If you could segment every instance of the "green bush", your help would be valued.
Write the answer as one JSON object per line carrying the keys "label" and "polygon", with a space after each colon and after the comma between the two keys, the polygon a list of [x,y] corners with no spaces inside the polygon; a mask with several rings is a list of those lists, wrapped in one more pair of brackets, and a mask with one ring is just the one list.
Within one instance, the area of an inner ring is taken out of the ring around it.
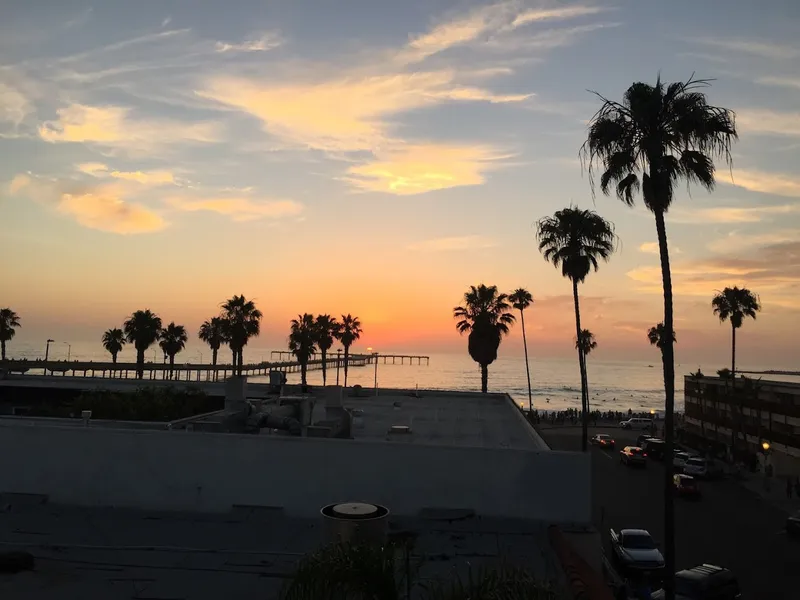
{"label": "green bush", "polygon": [[168,421],[188,417],[222,408],[221,400],[207,396],[204,392],[195,388],[176,389],[172,387],[162,387],[144,387],[131,392],[100,390],[83,391],[75,400],[70,411],[74,417],[79,417],[83,410],[92,410],[92,419],[132,420],[141,421]]}

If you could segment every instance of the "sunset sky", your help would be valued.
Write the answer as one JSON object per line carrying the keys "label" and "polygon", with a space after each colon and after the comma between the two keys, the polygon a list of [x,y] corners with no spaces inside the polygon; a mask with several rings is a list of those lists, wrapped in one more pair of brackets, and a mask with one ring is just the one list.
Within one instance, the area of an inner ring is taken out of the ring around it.
{"label": "sunset sky", "polygon": [[[530,342],[539,355],[571,356],[574,325],[570,284],[537,253],[534,221],[572,203],[595,210],[616,224],[620,250],[581,286],[584,324],[598,336],[597,358],[658,360],[644,333],[663,316],[654,218],[642,206],[629,209],[614,198],[593,195],[577,154],[598,101],[587,89],[618,99],[633,80],[714,78],[709,101],[735,110],[740,135],[731,172],[721,164],[716,192],[681,187],[668,221],[675,287],[678,360],[728,361],[730,329],[710,313],[714,290],[744,284],[760,295],[765,310],[738,337],[743,363],[797,367],[800,357],[800,5],[796,0],[701,2],[695,0],[590,2],[409,0],[401,2],[283,0],[96,2],[30,0],[4,3],[0,18],[0,307],[11,306],[23,319],[16,343],[31,343],[51,337],[92,342],[136,309],[148,308],[195,331],[233,293],[255,298],[265,315],[261,346],[284,348],[289,319],[301,312],[354,313],[364,322],[363,347],[424,352],[466,350],[451,313],[470,283],[529,288],[536,300],[526,317]],[[517,349],[519,330],[503,346]]]}

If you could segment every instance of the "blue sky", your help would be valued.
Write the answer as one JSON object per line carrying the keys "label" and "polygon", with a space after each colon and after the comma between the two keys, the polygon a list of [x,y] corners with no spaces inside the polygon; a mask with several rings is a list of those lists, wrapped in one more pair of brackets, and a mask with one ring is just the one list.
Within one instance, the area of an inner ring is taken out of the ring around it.
{"label": "blue sky", "polygon": [[800,277],[800,174],[797,169],[800,140],[800,46],[797,41],[800,7],[796,2],[620,2],[152,2],[24,2],[5,9],[0,28],[0,237],[0,252],[15,259],[4,263],[2,305],[11,305],[25,318],[21,336],[41,337],[57,327],[91,339],[145,305],[194,329],[224,298],[239,292],[258,298],[266,316],[265,339],[282,347],[287,321],[298,312],[356,312],[365,323],[368,344],[415,349],[461,347],[449,313],[467,285],[484,281],[508,289],[524,284],[537,298],[530,332],[557,354],[571,352],[569,286],[536,252],[532,223],[569,203],[594,208],[617,225],[621,249],[583,288],[590,326],[608,357],[633,357],[647,351],[644,329],[661,319],[654,221],[642,206],[629,210],[613,198],[593,197],[577,157],[588,120],[600,104],[587,89],[618,99],[631,82],[684,79],[692,74],[715,79],[708,91],[710,102],[736,110],[739,133],[732,174],[721,164],[717,191],[682,190],[668,219],[677,294],[679,350],[689,356],[725,357],[728,332],[709,313],[710,296],[724,285],[747,285],[761,294],[765,309],[756,324],[746,324],[751,356],[785,363],[800,355],[800,347],[786,323],[798,324]]}

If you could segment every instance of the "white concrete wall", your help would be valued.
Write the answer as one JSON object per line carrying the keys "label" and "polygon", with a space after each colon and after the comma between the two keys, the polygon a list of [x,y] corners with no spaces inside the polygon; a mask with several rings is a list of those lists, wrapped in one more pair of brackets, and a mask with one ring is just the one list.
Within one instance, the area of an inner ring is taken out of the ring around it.
{"label": "white concrete wall", "polygon": [[284,507],[291,514],[313,516],[324,505],[335,501],[360,500],[385,504],[396,514],[413,514],[425,507],[470,508],[483,515],[542,519],[551,522],[588,522],[590,518],[590,475],[588,454],[545,451],[539,452],[425,446],[401,443],[157,431],[41,426],[0,423],[0,492],[47,494],[52,502],[86,505],[208,511],[227,511],[234,504]]}

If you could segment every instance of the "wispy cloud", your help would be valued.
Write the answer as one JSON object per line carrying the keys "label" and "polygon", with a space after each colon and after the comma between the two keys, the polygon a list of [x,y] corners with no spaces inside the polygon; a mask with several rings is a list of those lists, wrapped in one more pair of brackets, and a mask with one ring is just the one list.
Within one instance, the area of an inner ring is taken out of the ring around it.
{"label": "wispy cloud", "polygon": [[726,223],[730,224],[741,223],[754,223],[771,220],[782,215],[800,214],[800,205],[792,204],[770,205],[743,207],[720,207],[693,209],[677,207],[669,211],[669,220],[678,223],[693,224]]}
{"label": "wispy cloud", "polygon": [[[639,251],[643,253],[649,254],[653,254],[658,255],[660,251],[658,242],[649,242],[639,245]],[[681,252],[680,248],[676,246],[670,246],[669,248],[670,254],[680,254]]]}
{"label": "wispy cloud", "polygon": [[0,81],[0,123],[5,122],[14,125],[15,127],[20,125],[27,115],[33,112],[34,108],[32,104],[24,93],[19,89],[10,85]]}
{"label": "wispy cloud", "polygon": [[87,186],[78,187],[65,182],[38,179],[27,175],[17,175],[8,186],[9,193],[15,196],[23,196],[47,206],[55,208],[57,212],[70,217],[82,226],[92,229],[119,234],[131,234],[146,233],[161,230],[167,225],[163,218],[157,213],[140,203],[126,201],[120,194],[119,189],[113,185]]}
{"label": "wispy cloud", "polygon": [[737,111],[736,117],[737,125],[744,131],[755,133],[759,133],[789,136],[800,136],[800,112],[793,112],[777,111],[765,109],[745,109]]}
{"label": "wispy cloud", "polygon": [[772,43],[759,40],[724,39],[708,37],[691,40],[696,43],[727,51],[747,54],[763,58],[776,60],[791,59],[800,57],[800,48],[792,46]]}
{"label": "wispy cloud", "polygon": [[283,199],[259,199],[255,198],[226,196],[216,197],[207,197],[173,196],[165,199],[166,204],[171,208],[179,211],[192,212],[211,212],[226,216],[237,222],[251,221],[259,219],[280,219],[290,217],[299,217],[304,210],[303,204],[293,200]]}
{"label": "wispy cloud", "polygon": [[409,244],[408,249],[413,251],[430,252],[463,251],[489,248],[497,246],[497,243],[490,239],[480,235],[469,235],[465,236],[446,237],[426,240]]}
{"label": "wispy cloud", "polygon": [[258,52],[271,50],[281,45],[283,41],[279,33],[275,32],[268,32],[255,39],[244,41],[240,43],[230,43],[219,41],[215,43],[215,50],[220,53],[233,52]]}
{"label": "wispy cloud", "polygon": [[796,77],[782,76],[768,76],[766,77],[761,77],[756,79],[756,83],[773,86],[793,88],[794,89],[800,89],[800,78]]}
{"label": "wispy cloud", "polygon": [[788,197],[800,198],[800,177],[783,173],[777,173],[751,169],[735,169],[733,176],[733,182],[724,179],[721,181],[752,191]]}
{"label": "wispy cloud", "polygon": [[484,183],[484,174],[489,170],[498,166],[498,161],[508,157],[492,148],[475,145],[414,144],[401,146],[394,150],[386,152],[378,152],[377,159],[348,168],[348,177],[343,178],[356,187],[364,190],[384,192],[400,195],[410,195],[459,186],[478,185]]}
{"label": "wispy cloud", "polygon": [[152,186],[176,184],[175,176],[170,171],[162,170],[138,171],[121,171],[109,169],[105,164],[99,163],[84,163],[77,166],[78,170],[94,177],[108,177],[133,182],[144,185]]}
{"label": "wispy cloud", "polygon": [[712,241],[707,244],[707,248],[714,253],[723,254],[733,254],[757,247],[771,246],[791,242],[800,242],[800,230],[796,229],[786,229],[763,233],[749,234],[742,233],[741,231],[733,231],[725,236]]}
{"label": "wispy cloud", "polygon": [[166,119],[132,117],[130,108],[118,106],[93,106],[73,104],[65,108],[57,109],[57,120],[44,122],[39,128],[39,137],[48,142],[66,142],[89,143],[115,148],[126,151],[147,151],[160,146],[182,142],[210,143],[219,140],[219,128],[217,124],[208,122],[190,123]]}

